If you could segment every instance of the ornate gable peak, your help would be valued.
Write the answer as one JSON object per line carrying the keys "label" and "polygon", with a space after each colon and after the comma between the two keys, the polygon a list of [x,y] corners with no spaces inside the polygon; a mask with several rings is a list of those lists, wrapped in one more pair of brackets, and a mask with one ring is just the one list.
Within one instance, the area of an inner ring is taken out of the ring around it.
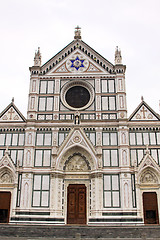
{"label": "ornate gable peak", "polygon": [[95,149],[91,142],[87,137],[83,130],[79,127],[76,127],[72,129],[66,138],[63,142],[59,149],[58,154],[60,154],[61,153],[63,149],[68,149],[72,147],[78,145],[76,146],[80,146],[87,149],[91,149],[91,150],[95,155],[96,153]]}
{"label": "ornate gable peak", "polygon": [[11,158],[10,159],[8,148],[5,150],[4,156],[1,158],[0,163],[0,170],[4,168],[9,169],[9,171],[11,171],[14,175],[16,171],[16,170],[15,166]]}
{"label": "ornate gable peak", "polygon": [[98,66],[103,69],[106,73],[111,73],[115,74],[114,65],[108,61],[108,60],[103,57],[88,45],[84,42],[81,40],[76,38],[75,40],[74,40],[63,49],[57,54],[44,64],[41,68],[41,74],[43,75],[47,74],[47,75],[52,73],[55,69],[56,66],[56,68],[60,67],[67,57],[68,58],[74,52],[78,50],[86,57],[88,57],[94,64],[94,65]]}
{"label": "ornate gable peak", "polygon": [[22,113],[21,113],[15,105],[14,102],[14,98],[13,98],[11,103],[1,112],[0,117],[0,122],[25,122],[26,120]]}
{"label": "ornate gable peak", "polygon": [[94,147],[90,141],[87,137],[83,130],[79,127],[74,127],[70,132],[60,147],[57,154],[58,155],[57,160],[57,167],[61,161],[62,163],[62,159],[65,154],[69,151],[69,152],[73,150],[71,149],[79,148],[85,152],[87,152],[91,157],[93,162],[94,161],[94,166],[98,166],[98,164],[96,156],[96,151]]}
{"label": "ornate gable peak", "polygon": [[158,171],[159,172],[160,172],[160,168],[156,161],[155,161],[151,155],[150,155],[148,150],[146,150],[146,154],[140,163],[138,168],[138,172],[142,172],[144,169],[149,168],[153,168],[153,169]]}
{"label": "ornate gable peak", "polygon": [[160,117],[142,98],[142,101],[141,102],[132,114],[130,115],[129,120],[130,121],[160,121]]}

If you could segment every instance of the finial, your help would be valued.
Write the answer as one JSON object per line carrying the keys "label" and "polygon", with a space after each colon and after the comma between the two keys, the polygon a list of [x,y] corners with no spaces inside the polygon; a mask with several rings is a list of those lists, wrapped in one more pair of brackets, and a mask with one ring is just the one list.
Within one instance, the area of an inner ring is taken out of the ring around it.
{"label": "finial", "polygon": [[76,31],[75,29],[75,34],[74,39],[81,39],[81,29],[80,31],[81,28],[77,25],[76,29],[75,27]]}
{"label": "finial", "polygon": [[14,103],[14,97],[12,97],[12,103]]}
{"label": "finial", "polygon": [[119,46],[116,46],[115,55],[115,65],[118,64],[122,64],[122,60],[121,51],[118,47]]}
{"label": "finial", "polygon": [[148,145],[146,145],[146,149],[145,152],[146,154],[150,154]]}
{"label": "finial", "polygon": [[7,147],[6,145],[6,149],[4,155],[9,155],[8,145]]}
{"label": "finial", "polygon": [[34,64],[34,66],[41,66],[41,58],[40,47],[38,47],[38,51],[35,51]]}
{"label": "finial", "polygon": [[141,97],[141,101],[144,101],[144,97],[142,95]]}

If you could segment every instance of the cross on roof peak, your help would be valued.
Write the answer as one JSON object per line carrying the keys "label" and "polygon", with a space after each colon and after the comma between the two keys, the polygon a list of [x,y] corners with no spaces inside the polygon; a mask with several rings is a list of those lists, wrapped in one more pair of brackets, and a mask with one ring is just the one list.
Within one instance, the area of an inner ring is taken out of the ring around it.
{"label": "cross on roof peak", "polygon": [[75,34],[74,39],[81,39],[81,30],[79,29],[81,29],[77,24],[77,27],[75,27]]}

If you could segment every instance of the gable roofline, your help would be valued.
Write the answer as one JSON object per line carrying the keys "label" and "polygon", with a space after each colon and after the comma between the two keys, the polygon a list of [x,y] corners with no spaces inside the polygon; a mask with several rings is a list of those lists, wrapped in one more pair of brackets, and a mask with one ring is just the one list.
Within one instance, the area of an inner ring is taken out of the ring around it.
{"label": "gable roofline", "polygon": [[[46,65],[53,59],[56,57],[61,53],[68,47],[74,43],[76,41],[74,40],[67,45],[55,55],[48,60],[48,61],[44,63],[41,67],[42,68]],[[77,42],[79,42],[78,39]]]}
{"label": "gable roofline", "polygon": [[[115,66],[115,65],[110,62],[97,52],[87,44],[84,41],[77,39],[71,42],[60,51],[54,56],[51,58],[45,63],[41,66],[41,72],[43,75],[42,71],[46,72],[44,74],[50,70],[60,62],[60,61],[64,59],[75,50],[78,49],[88,56],[89,57],[108,72],[111,70],[112,72],[113,70],[112,74],[115,74],[114,70]],[[87,48],[92,52],[93,52],[93,58],[91,58],[91,56],[92,54],[89,55],[79,47],[78,48],[74,48],[69,54],[65,55],[65,49],[66,49],[74,45],[76,46],[78,43],[80,47],[81,45]],[[51,65],[49,66],[49,63],[55,59],[56,59],[56,63],[53,67],[53,64]],[[61,59],[59,62],[59,59],[57,59],[55,58],[59,56],[57,55],[61,55],[61,54],[63,55],[59,58]],[[106,66],[104,67],[102,66],[106,64],[111,68],[107,70],[108,67]],[[102,60],[98,61],[99,59],[94,60],[95,57],[101,59]],[[50,69],[50,66],[52,67]],[[60,58],[63,57],[62,59]],[[95,56],[94,55],[95,53]]]}
{"label": "gable roofline", "polygon": [[83,44],[87,46],[87,48],[91,49],[91,51],[95,52],[97,55],[105,61],[107,61],[108,65],[109,64],[114,68],[115,65],[113,64],[105,58],[91,47],[86,43],[84,41],[80,41],[84,43]]}
{"label": "gable roofline", "polygon": [[[156,113],[143,99],[140,104],[138,106],[130,116],[128,119],[128,121],[131,121],[133,117],[143,105],[147,108],[148,108],[151,113],[159,120],[160,120],[160,118],[159,114]],[[146,121],[144,120],[138,120],[141,121]]]}
{"label": "gable roofline", "polygon": [[[10,107],[13,107],[15,110],[17,112],[24,122],[26,122],[26,119],[20,111],[16,106],[13,101],[0,113],[0,118],[8,111]],[[15,121],[18,122],[20,121]]]}

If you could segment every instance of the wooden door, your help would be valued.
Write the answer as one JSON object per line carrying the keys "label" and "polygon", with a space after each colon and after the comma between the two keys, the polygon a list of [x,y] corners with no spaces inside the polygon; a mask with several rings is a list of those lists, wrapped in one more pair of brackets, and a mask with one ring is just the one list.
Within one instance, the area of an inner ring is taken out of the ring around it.
{"label": "wooden door", "polygon": [[80,185],[81,184],[71,184],[68,186],[67,207],[67,223],[70,224],[86,224],[86,188],[84,184]]}
{"label": "wooden door", "polygon": [[157,194],[154,192],[144,192],[143,195],[143,200],[144,216],[144,223],[147,224],[159,224],[158,210],[157,199]]}
{"label": "wooden door", "polygon": [[0,223],[8,223],[9,221],[10,207],[11,197],[11,193],[9,192],[0,192]]}

